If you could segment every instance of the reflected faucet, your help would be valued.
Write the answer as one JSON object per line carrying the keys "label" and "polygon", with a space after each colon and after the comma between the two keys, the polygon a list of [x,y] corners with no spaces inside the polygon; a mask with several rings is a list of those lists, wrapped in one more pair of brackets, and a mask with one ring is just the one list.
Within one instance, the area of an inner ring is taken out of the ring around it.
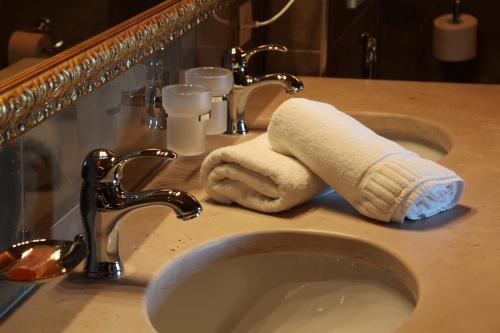
{"label": "reflected faucet", "polygon": [[283,87],[286,93],[292,94],[297,93],[303,90],[304,86],[301,80],[297,77],[291,74],[281,73],[269,74],[261,76],[254,76],[247,73],[248,62],[252,56],[259,52],[270,51],[287,52],[287,48],[283,46],[274,44],[262,45],[254,49],[246,51],[239,47],[230,48],[225,54],[223,58],[223,66],[233,71],[234,83],[233,89],[231,93],[228,97],[229,104],[228,121],[226,134],[237,135],[245,134],[249,131],[245,119],[245,110],[247,101],[250,96],[257,88],[268,85],[279,85]]}
{"label": "reflected faucet", "polygon": [[90,152],[85,159],[82,168],[82,183],[80,207],[87,234],[89,251],[85,267],[86,275],[93,278],[117,278],[123,275],[123,265],[119,257],[118,230],[123,216],[131,210],[151,205],[164,205],[173,209],[179,219],[188,220],[197,217],[201,212],[202,208],[199,202],[191,195],[182,191],[167,189],[150,190],[139,192],[128,192],[122,187],[121,182],[125,165],[132,159],[143,157],[156,157],[171,160],[176,158],[176,154],[168,150],[154,149],[149,149],[118,157],[108,149],[98,149]]}
{"label": "reflected faucet", "polygon": [[151,129],[165,130],[167,126],[167,116],[164,109],[163,109],[161,97],[162,96],[161,87],[166,85],[161,75],[165,72],[162,58],[157,54],[153,54],[150,59],[148,59],[146,63],[147,69],[145,91],[145,107],[146,111],[145,120],[146,126]]}
{"label": "reflected faucet", "polygon": [[377,39],[370,34],[365,32],[360,35],[361,42],[363,43],[364,51],[364,57],[362,69],[362,74],[364,78],[373,79],[375,74],[375,71],[377,63]]}

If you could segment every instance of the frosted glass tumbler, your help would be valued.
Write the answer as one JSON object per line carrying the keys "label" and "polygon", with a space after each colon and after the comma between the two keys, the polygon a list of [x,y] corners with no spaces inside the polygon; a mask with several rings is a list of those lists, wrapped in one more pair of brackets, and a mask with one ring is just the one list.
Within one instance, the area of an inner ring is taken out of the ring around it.
{"label": "frosted glass tumbler", "polygon": [[192,156],[201,154],[205,152],[206,123],[210,116],[211,100],[211,94],[209,89],[204,86],[181,84],[171,85],[162,88],[162,104],[168,116],[167,121],[167,148],[172,150],[182,156]]}
{"label": "frosted glass tumbler", "polygon": [[218,67],[198,67],[189,69],[185,73],[185,81],[189,84],[205,86],[210,89],[212,98],[211,115],[209,121],[208,119],[206,130],[209,135],[224,133],[227,128],[227,113],[228,111],[227,96],[231,91],[233,84],[233,74],[229,69]]}

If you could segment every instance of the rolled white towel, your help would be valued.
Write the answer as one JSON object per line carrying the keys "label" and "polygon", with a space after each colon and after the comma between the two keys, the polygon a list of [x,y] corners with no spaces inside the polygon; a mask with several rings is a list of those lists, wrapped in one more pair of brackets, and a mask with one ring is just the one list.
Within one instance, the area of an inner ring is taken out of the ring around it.
{"label": "rolled white towel", "polygon": [[286,101],[275,111],[268,128],[269,143],[274,151],[297,158],[329,185],[336,190],[357,210],[364,215],[380,221],[395,221],[402,222],[405,218],[418,219],[428,217],[451,208],[457,204],[463,192],[464,181],[452,171],[432,161],[421,158],[416,154],[405,149],[396,143],[380,136],[351,117],[339,111],[332,105],[300,98],[294,98]]}
{"label": "rolled white towel", "polygon": [[321,191],[326,188],[326,184],[322,181],[300,162],[293,158],[276,153],[269,148],[267,133],[254,139],[237,145],[220,148],[210,153],[204,161],[201,168],[201,179],[204,187],[209,196],[221,203],[230,204],[235,202],[242,206],[262,212],[271,213],[283,211],[309,200]]}

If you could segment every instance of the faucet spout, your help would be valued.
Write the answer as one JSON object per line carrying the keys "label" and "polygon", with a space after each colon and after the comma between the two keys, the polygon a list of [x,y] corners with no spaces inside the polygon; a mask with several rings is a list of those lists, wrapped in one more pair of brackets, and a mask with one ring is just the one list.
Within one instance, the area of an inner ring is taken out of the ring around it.
{"label": "faucet spout", "polygon": [[89,253],[85,267],[85,272],[89,277],[98,278],[117,278],[123,275],[123,266],[119,253],[119,242],[118,231],[123,218],[128,212],[142,207],[156,205],[163,205],[172,208],[179,219],[188,220],[199,216],[202,210],[200,203],[191,195],[183,191],[167,189],[161,189],[136,192],[128,192],[123,189],[120,182],[123,172],[124,165],[132,158],[155,156],[170,159],[175,158],[175,153],[165,150],[151,149],[131,154],[118,158],[109,150],[99,149],[90,153],[85,160],[82,170],[83,179],[80,204],[81,213],[87,233]]}
{"label": "faucet spout", "polygon": [[187,220],[198,217],[202,210],[201,206],[194,196],[182,191],[166,189],[161,189],[157,190],[153,190],[135,193],[124,194],[122,198],[124,207],[123,209],[129,210],[152,205],[163,205],[172,208],[176,214],[178,219]]}
{"label": "faucet spout", "polygon": [[282,86],[286,93],[291,94],[301,92],[304,88],[302,81],[294,75],[282,73],[277,73],[273,74],[269,74],[257,77],[248,75],[245,78],[242,85],[235,85],[232,92],[229,96],[229,101],[228,126],[226,134],[246,134],[248,131],[248,127],[245,120],[245,111],[247,102],[249,98],[257,88],[270,85],[277,85]]}
{"label": "faucet spout", "polygon": [[253,76],[246,76],[244,86],[248,86],[252,87],[251,92],[257,88],[262,86],[271,85],[281,85],[287,93],[294,94],[292,93],[297,93],[303,90],[304,86],[301,80],[297,76],[289,74],[281,73],[276,73],[274,74],[269,74],[257,77]]}

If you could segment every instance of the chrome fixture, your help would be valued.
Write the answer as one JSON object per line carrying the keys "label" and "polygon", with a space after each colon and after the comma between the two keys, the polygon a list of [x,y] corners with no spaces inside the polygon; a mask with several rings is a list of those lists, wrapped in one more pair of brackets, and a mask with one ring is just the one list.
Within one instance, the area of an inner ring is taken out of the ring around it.
{"label": "chrome fixture", "polygon": [[461,0],[453,0],[452,9],[452,23],[457,24],[461,23],[460,17],[461,13]]}
{"label": "chrome fixture", "polygon": [[266,51],[286,52],[289,50],[284,46],[276,44],[267,44],[259,46],[248,51],[243,50],[241,47],[237,46],[229,49],[224,53],[222,63],[223,67],[227,68],[233,71],[234,81],[234,85],[245,85],[247,73],[247,67],[250,60],[255,54]]}
{"label": "chrome fixture", "polygon": [[164,70],[164,66],[161,57],[156,54],[153,54],[146,64],[147,70],[145,92],[145,104],[146,114],[144,120],[147,127],[151,129],[158,129],[162,130],[166,129],[167,123],[167,116],[162,104],[161,91],[161,87],[166,85],[162,77]]}
{"label": "chrome fixture", "polygon": [[165,130],[167,127],[167,115],[162,105],[161,89],[160,87],[146,86],[145,104],[146,114],[144,118],[144,122],[149,129],[154,129]]}
{"label": "chrome fixture", "polygon": [[[45,17],[41,17],[38,22],[35,28],[35,31],[40,33],[49,34],[49,36],[52,32],[52,22],[50,18]],[[48,55],[52,55],[56,53],[61,49],[64,44],[64,40],[59,40],[52,45],[52,49],[47,51],[51,53]]]}
{"label": "chrome fixture", "polygon": [[73,241],[39,239],[22,242],[14,245],[0,253],[0,279],[16,282],[40,282],[69,273],[86,257],[85,274],[93,278],[117,278],[123,276],[123,269],[118,250],[118,229],[123,216],[133,209],[151,205],[165,205],[172,208],[179,219],[188,220],[197,217],[201,213],[202,207],[192,195],[178,190],[162,189],[131,193],[123,189],[120,181],[123,177],[123,169],[130,160],[143,157],[157,157],[169,160],[176,159],[176,154],[167,150],[149,149],[118,157],[109,150],[99,149],[90,152],[84,160],[82,168],[82,181],[80,207],[87,235],[77,235]]}
{"label": "chrome fixture", "polygon": [[145,114],[142,116],[141,123],[150,129],[155,130],[165,130],[167,126],[167,115],[162,105],[162,87],[167,85],[163,75],[165,72],[164,64],[161,56],[156,53],[142,63],[146,69],[145,78],[145,83],[143,89],[138,90],[138,88],[128,91],[123,92],[125,100],[122,104],[144,108]]}
{"label": "chrome fixture", "polygon": [[89,253],[85,267],[86,275],[93,278],[117,278],[123,275],[123,265],[120,259],[118,249],[118,231],[121,219],[125,214],[134,209],[151,205],[165,205],[173,209],[179,219],[188,220],[200,215],[202,208],[198,201],[191,195],[182,191],[166,189],[152,190],[140,192],[127,192],[122,186],[120,181],[123,177],[123,169],[130,160],[142,157],[157,157],[169,160],[176,159],[176,154],[167,150],[149,149],[118,157],[110,150],[98,149],[89,153],[83,162],[82,171],[83,184],[82,182],[80,209],[88,236]]}
{"label": "chrome fixture", "polygon": [[377,39],[370,34],[365,32],[360,35],[361,42],[363,43],[364,54],[363,59],[363,63],[362,67],[363,77],[370,79],[374,78],[375,73],[375,69],[377,62]]}
{"label": "chrome fixture", "polygon": [[234,78],[234,85],[232,91],[228,97],[229,104],[228,117],[228,122],[226,134],[237,135],[247,134],[248,128],[245,119],[245,110],[247,101],[250,96],[257,88],[268,85],[279,85],[283,87],[286,93],[292,94],[302,91],[304,87],[302,81],[297,77],[291,74],[281,73],[270,74],[259,76],[255,76],[248,74],[247,69],[248,63],[252,56],[259,52],[270,51],[287,52],[287,47],[274,44],[270,44],[257,47],[248,51],[244,51],[241,47],[235,47],[231,48],[224,54],[223,61],[223,66],[232,70]]}

